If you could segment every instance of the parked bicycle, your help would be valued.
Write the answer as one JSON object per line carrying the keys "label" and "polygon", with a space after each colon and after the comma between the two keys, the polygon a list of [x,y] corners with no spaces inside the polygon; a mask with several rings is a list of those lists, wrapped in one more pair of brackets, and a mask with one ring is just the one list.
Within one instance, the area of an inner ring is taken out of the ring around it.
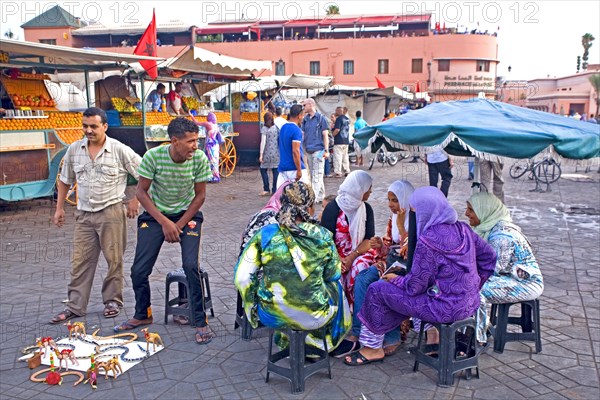
{"label": "parked bicycle", "polygon": [[376,160],[384,166],[387,164],[394,167],[398,163],[399,159],[398,155],[394,153],[389,153],[384,149],[384,145],[370,158],[369,165],[368,169],[371,170]]}
{"label": "parked bicycle", "polygon": [[560,178],[562,171],[559,163],[557,163],[552,157],[545,157],[540,161],[534,161],[533,159],[523,160],[518,160],[510,167],[509,174],[513,179],[517,179],[529,172],[529,179],[535,179],[536,183],[536,187],[533,191],[542,191],[539,187],[539,183],[543,183],[547,185],[546,191],[550,191],[550,184],[554,183]]}

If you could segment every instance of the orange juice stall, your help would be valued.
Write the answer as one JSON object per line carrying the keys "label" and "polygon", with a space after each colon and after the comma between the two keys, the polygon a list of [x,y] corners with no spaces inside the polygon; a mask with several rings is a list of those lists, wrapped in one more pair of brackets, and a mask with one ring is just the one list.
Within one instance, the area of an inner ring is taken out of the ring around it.
{"label": "orange juice stall", "polygon": [[[57,98],[53,98],[47,84],[53,75],[58,76],[62,73],[84,73],[87,88],[89,80],[89,72],[124,69],[124,63],[148,59],[163,60],[150,57],[132,56],[27,42],[22,42],[0,38],[0,97],[5,114],[0,120],[0,172],[2,179],[0,183],[0,200],[15,201],[50,196],[54,194],[56,180],[58,176],[62,159],[69,144],[83,137],[82,122],[82,114],[78,112],[66,112],[57,108]],[[72,188],[68,195],[67,201],[75,202],[76,188]]]}

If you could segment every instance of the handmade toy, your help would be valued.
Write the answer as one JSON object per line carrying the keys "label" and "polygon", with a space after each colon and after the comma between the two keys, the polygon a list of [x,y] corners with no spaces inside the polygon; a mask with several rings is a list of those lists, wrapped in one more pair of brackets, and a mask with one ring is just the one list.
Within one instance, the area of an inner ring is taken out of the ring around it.
{"label": "handmade toy", "polygon": [[144,328],[140,331],[144,333],[144,336],[147,342],[147,345],[146,352],[148,352],[150,343],[154,344],[153,345],[153,351],[156,351],[156,345],[159,344],[164,347],[164,346],[163,342],[159,334],[155,333],[148,333],[148,328]]}
{"label": "handmade toy", "polygon": [[73,340],[77,338],[81,338],[85,337],[86,333],[85,326],[83,322],[77,322],[71,323],[69,320],[68,322],[64,324],[67,328],[69,332],[69,340]]}
{"label": "handmade toy", "polygon": [[50,355],[50,373],[49,371],[46,377],[45,382],[50,385],[60,385],[62,382],[62,378],[60,374],[61,373],[56,372],[54,368],[54,357],[52,353]]}
{"label": "handmade toy", "polygon": [[57,348],[54,348],[54,351],[59,361],[59,368],[58,370],[60,371],[62,367],[62,361],[64,360],[65,364],[65,368],[67,372],[68,370],[68,363],[70,360],[73,365],[79,365],[73,349],[64,349],[59,352]]}
{"label": "handmade toy", "polygon": [[86,372],[86,379],[83,384],[87,384],[89,381],[92,388],[95,389],[97,388],[97,381],[98,369],[95,363],[95,359],[93,353],[91,356],[91,363],[90,367]]}
{"label": "handmade toy", "polygon": [[41,365],[41,361],[42,353],[38,351],[36,352],[35,352],[33,356],[27,360],[28,366],[30,369],[34,369]]}
{"label": "handmade toy", "polygon": [[45,352],[50,346],[50,349],[56,347],[56,343],[54,341],[52,337],[45,337],[41,338],[36,338],[36,342],[39,347],[41,351],[42,348],[44,350],[43,353],[45,357]]}

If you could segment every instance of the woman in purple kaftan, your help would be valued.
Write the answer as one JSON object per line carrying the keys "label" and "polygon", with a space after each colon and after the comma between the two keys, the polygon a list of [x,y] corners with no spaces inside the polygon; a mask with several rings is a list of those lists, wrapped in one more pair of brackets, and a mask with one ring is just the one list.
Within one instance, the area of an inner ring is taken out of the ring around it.
{"label": "woman in purple kaftan", "polygon": [[418,237],[411,272],[403,277],[392,274],[384,275],[384,279],[370,285],[358,317],[363,323],[360,335],[360,341],[364,348],[346,357],[345,363],[351,365],[360,365],[383,360],[384,356],[383,345],[384,334],[398,327],[403,320],[410,316],[429,322],[449,323],[472,316],[479,308],[479,292],[483,284],[495,270],[496,254],[491,246],[474,233],[468,225],[462,222],[457,222],[457,214],[439,189],[432,187],[424,187],[416,190],[411,197],[409,202],[416,215]]}

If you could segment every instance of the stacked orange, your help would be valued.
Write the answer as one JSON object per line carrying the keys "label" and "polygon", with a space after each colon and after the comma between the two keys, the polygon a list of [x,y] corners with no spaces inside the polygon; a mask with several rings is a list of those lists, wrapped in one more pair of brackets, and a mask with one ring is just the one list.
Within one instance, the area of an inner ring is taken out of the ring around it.
{"label": "stacked orange", "polygon": [[216,115],[218,124],[219,123],[224,123],[231,122],[231,114],[228,112],[215,112],[214,114]]}
{"label": "stacked orange", "polygon": [[56,134],[61,141],[66,144],[70,144],[82,138],[83,136],[83,132],[82,128],[60,128],[55,130]]}
{"label": "stacked orange", "polygon": [[245,113],[241,113],[241,121],[244,122],[262,122],[265,112],[262,112],[259,119],[259,113],[257,112],[243,112]]}
{"label": "stacked orange", "polygon": [[48,120],[51,128],[75,128],[82,129],[82,113],[72,112],[48,112],[49,117]]}
{"label": "stacked orange", "polygon": [[56,102],[43,94],[35,96],[27,95],[28,96],[23,95],[23,96],[15,94],[13,97],[13,102],[16,107],[56,107]]}

